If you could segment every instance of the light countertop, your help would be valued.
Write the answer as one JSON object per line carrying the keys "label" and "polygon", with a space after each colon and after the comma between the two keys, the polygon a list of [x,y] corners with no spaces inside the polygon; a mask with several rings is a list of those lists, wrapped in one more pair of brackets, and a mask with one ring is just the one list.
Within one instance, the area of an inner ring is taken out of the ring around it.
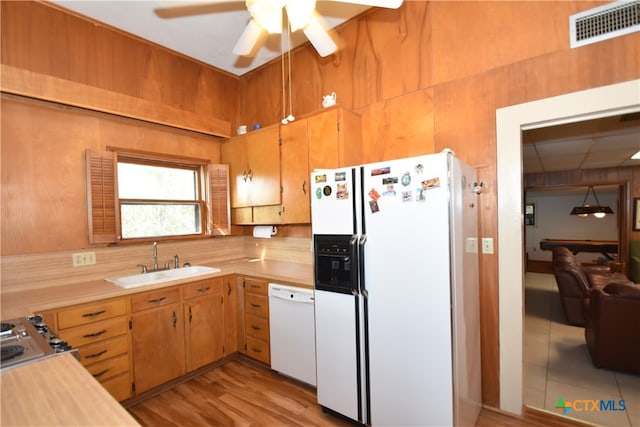
{"label": "light countertop", "polygon": [[26,290],[0,294],[1,302],[2,319],[9,319],[24,316],[46,310],[108,298],[118,297],[193,281],[233,274],[261,277],[276,282],[295,285],[307,288],[313,288],[313,265],[281,261],[246,259],[246,258],[213,264],[209,266],[220,268],[221,272],[174,280],[152,285],[148,285],[129,289],[125,289],[103,280],[83,282],[43,289]]}
{"label": "light countertop", "polygon": [[19,366],[2,372],[0,381],[2,408],[0,422],[3,426],[140,426],[137,422],[91,375],[71,354],[68,353]]}

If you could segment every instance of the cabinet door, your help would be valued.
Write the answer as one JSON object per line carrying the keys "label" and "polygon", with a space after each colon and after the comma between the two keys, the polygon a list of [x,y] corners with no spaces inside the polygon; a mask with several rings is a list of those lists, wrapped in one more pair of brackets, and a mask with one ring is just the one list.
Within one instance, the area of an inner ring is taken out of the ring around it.
{"label": "cabinet door", "polygon": [[338,134],[338,114],[336,109],[331,109],[307,118],[308,132],[309,162],[309,170],[328,168],[334,168],[339,167]]}
{"label": "cabinet door", "polygon": [[281,161],[282,201],[281,222],[286,224],[301,223],[310,223],[309,177],[310,173],[308,160],[309,156],[309,150],[307,140],[307,120],[299,120],[281,127]]}
{"label": "cabinet door", "polygon": [[185,316],[187,371],[191,371],[206,365],[220,359],[224,356],[224,316],[222,295],[216,294],[208,296],[195,298],[184,304],[184,316]]}
{"label": "cabinet door", "polygon": [[225,328],[224,333],[225,337],[224,342],[225,350],[225,354],[232,354],[238,351],[238,317],[239,313],[238,306],[238,288],[236,276],[227,276],[223,278],[223,292],[224,324]]}
{"label": "cabinet door", "polygon": [[280,188],[280,161],[279,138],[279,126],[271,126],[260,130],[246,134],[246,145],[250,171],[251,180],[250,187],[250,200],[251,206],[277,205],[281,204]]}
{"label": "cabinet door", "polygon": [[222,163],[229,165],[230,198],[231,208],[250,206],[249,191],[249,186],[250,182],[248,178],[249,168],[246,145],[247,139],[246,135],[242,135],[233,138],[227,142],[221,144],[221,157]]}
{"label": "cabinet door", "polygon": [[183,316],[181,304],[172,304],[132,314],[132,334],[134,369],[134,378],[137,393],[143,392],[185,374],[185,357]]}

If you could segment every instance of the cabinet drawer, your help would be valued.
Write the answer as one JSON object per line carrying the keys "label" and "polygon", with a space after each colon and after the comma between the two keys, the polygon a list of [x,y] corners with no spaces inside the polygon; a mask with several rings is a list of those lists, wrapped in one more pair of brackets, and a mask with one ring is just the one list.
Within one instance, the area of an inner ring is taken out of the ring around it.
{"label": "cabinet drawer", "polygon": [[86,367],[90,374],[97,380],[101,382],[115,376],[129,371],[129,357],[125,354],[90,365]]}
{"label": "cabinet drawer", "polygon": [[251,357],[264,363],[269,364],[270,362],[269,347],[269,343],[265,341],[255,339],[251,337],[247,337],[246,343],[247,347],[247,356]]}
{"label": "cabinet drawer", "polygon": [[73,308],[58,311],[58,329],[60,330],[90,323],[97,321],[124,315],[126,312],[126,303],[125,299],[117,299],[87,304]]}
{"label": "cabinet drawer", "polygon": [[247,278],[244,279],[246,292],[250,293],[254,293],[266,296],[268,295],[268,282],[262,280]]}
{"label": "cabinet drawer", "polygon": [[131,397],[131,389],[132,389],[130,376],[129,372],[128,372],[101,382],[102,386],[118,401],[123,401]]}
{"label": "cabinet drawer", "polygon": [[268,318],[268,297],[259,295],[251,294],[249,293],[245,295],[245,313],[251,315]]}
{"label": "cabinet drawer", "polygon": [[248,315],[246,316],[245,331],[247,336],[256,338],[265,341],[269,341],[269,321],[265,318]]}
{"label": "cabinet drawer", "polygon": [[146,292],[140,294],[136,294],[131,297],[132,311],[135,312],[147,309],[166,305],[174,303],[180,302],[180,288],[174,287],[175,288],[161,289],[156,291]]}
{"label": "cabinet drawer", "polygon": [[128,324],[126,316],[122,316],[116,318],[104,320],[104,321],[68,329],[60,333],[62,337],[73,347],[78,347],[121,335],[127,334]]}
{"label": "cabinet drawer", "polygon": [[221,294],[222,290],[222,278],[215,279],[203,280],[187,284],[183,286],[183,297],[185,300],[201,296],[215,294]]}
{"label": "cabinet drawer", "polygon": [[128,338],[126,334],[115,338],[99,342],[81,347],[78,349],[80,357],[80,362],[85,366],[93,364],[97,362],[111,358],[121,354],[128,354]]}

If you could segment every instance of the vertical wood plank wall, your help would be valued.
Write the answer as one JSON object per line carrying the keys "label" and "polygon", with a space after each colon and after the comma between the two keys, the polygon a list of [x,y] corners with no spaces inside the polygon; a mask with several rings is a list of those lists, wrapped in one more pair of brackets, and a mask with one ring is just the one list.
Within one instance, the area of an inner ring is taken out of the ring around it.
{"label": "vertical wood plank wall", "polygon": [[[294,116],[320,110],[322,95],[336,91],[339,104],[363,115],[363,162],[436,152],[448,146],[463,160],[476,167],[486,189],[480,198],[479,235],[497,240],[497,204],[495,110],[502,107],[640,77],[640,32],[573,50],[569,49],[568,16],[607,2],[590,1],[407,1],[397,10],[373,9],[333,32],[343,47],[337,54],[321,59],[308,44],[292,52],[292,91]],[[268,125],[279,122],[285,113],[281,111],[281,77],[280,60],[237,78],[103,26],[97,25],[42,2],[2,2],[2,64],[134,97],[208,117],[231,121],[231,130],[239,123]],[[52,245],[65,241],[65,250],[83,246],[84,235],[67,238],[64,234],[82,229],[72,221],[82,221],[77,184],[65,189],[70,201],[54,206],[59,210],[66,208],[65,214],[40,211],[30,205],[51,194],[28,196],[35,184],[45,181],[60,182],[65,173],[75,174],[82,146],[105,143],[95,136],[106,132],[105,140],[121,138],[123,125],[111,123],[111,119],[59,118],[69,125],[69,132],[38,133],[30,128],[29,114],[41,107],[3,98],[2,128],[14,126],[12,139],[2,138],[2,254],[27,250],[15,241],[33,242],[42,239]],[[499,406],[498,273],[497,254],[480,256],[482,325],[483,402],[489,406]],[[170,139],[158,145],[169,152],[182,152],[189,148],[203,155],[219,156],[219,144],[190,137]],[[152,147],[163,137],[141,125],[146,130],[133,131],[132,148]],[[640,197],[640,178],[635,172],[630,196]],[[7,199],[5,182],[11,182],[15,192]],[[54,227],[64,228],[53,237],[45,236]],[[11,218],[5,223],[7,205],[12,207]],[[14,252],[4,252],[6,244],[17,246]],[[15,154],[11,161],[5,159],[5,152]],[[53,123],[58,112],[47,113]]]}

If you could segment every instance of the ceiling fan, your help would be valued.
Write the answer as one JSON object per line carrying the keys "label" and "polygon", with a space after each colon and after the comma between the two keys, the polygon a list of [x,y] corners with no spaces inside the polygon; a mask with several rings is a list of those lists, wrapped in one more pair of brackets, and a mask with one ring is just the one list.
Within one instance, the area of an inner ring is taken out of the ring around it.
{"label": "ceiling fan", "polygon": [[[159,8],[154,11],[160,18],[169,18],[224,11],[233,9],[233,3],[244,3],[251,18],[233,49],[233,53],[240,56],[250,56],[260,38],[265,32],[271,34],[278,34],[283,32],[283,16],[286,12],[288,24],[287,30],[294,32],[301,29],[320,56],[324,57],[336,51],[337,47],[325,28],[322,19],[316,10],[316,0],[211,0],[206,3]],[[365,6],[389,8],[396,9],[402,4],[404,0],[318,0],[348,3]]]}

